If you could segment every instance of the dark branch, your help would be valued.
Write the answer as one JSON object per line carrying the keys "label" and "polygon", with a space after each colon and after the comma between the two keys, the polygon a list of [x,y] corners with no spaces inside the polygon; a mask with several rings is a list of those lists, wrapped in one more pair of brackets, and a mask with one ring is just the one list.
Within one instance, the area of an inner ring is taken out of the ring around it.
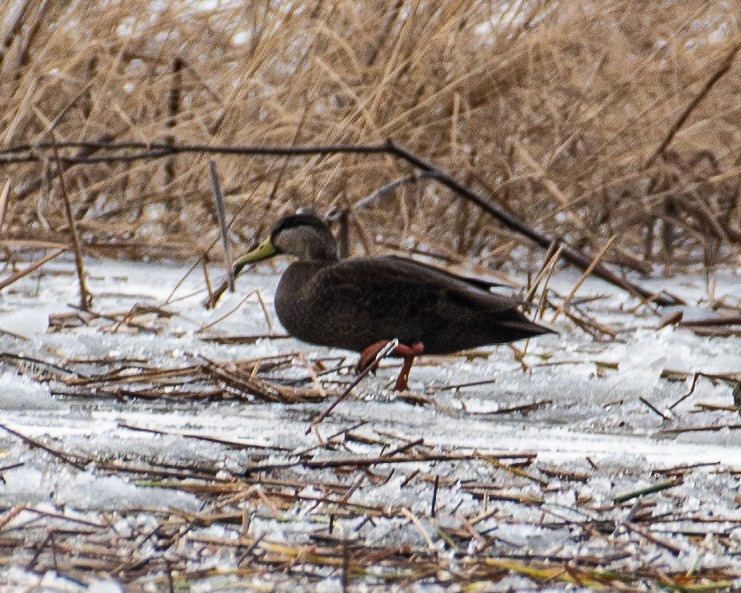
{"label": "dark branch", "polygon": [[[193,153],[250,156],[294,156],[344,154],[391,154],[403,160],[424,173],[424,177],[433,178],[465,199],[469,200],[494,217],[507,227],[523,235],[546,250],[553,242],[553,238],[539,232],[502,208],[485,196],[472,190],[436,166],[391,141],[382,143],[359,145],[348,145],[342,144],[310,146],[216,146],[199,144],[185,145],[172,145],[165,143],[122,142],[116,143],[94,142],[67,142],[58,144],[58,148],[73,148],[83,151],[74,157],[60,157],[61,164],[83,164],[121,162],[162,158],[177,154]],[[684,305],[682,300],[665,292],[657,293],[624,279],[605,266],[601,264],[594,267],[592,274],[635,295],[661,306]],[[44,159],[40,153],[53,148],[52,143],[39,143],[34,145],[26,144],[0,149],[0,165],[12,162],[28,162]],[[561,255],[568,261],[584,271],[592,264],[592,258],[565,244]],[[126,151],[139,151],[128,154],[88,156],[91,152],[103,151],[111,152]],[[235,276],[240,271],[235,269]]]}

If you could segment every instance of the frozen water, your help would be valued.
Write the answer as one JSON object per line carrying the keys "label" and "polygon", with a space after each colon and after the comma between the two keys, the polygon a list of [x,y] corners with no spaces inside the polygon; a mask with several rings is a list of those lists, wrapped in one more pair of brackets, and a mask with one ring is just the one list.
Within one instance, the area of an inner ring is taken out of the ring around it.
{"label": "frozen water", "polygon": [[5,370],[0,372],[0,410],[4,411],[51,410],[58,409],[63,406],[51,398],[48,386],[39,383],[25,376],[19,375],[15,370]]}
{"label": "frozen water", "polygon": [[[434,461],[377,468],[361,478],[297,466],[275,473],[276,479],[338,484],[351,504],[389,510],[390,518],[368,523],[362,516],[336,518],[336,530],[371,545],[404,546],[445,550],[439,529],[460,529],[459,516],[474,517],[487,508],[496,512],[475,527],[500,537],[490,550],[498,553],[520,548],[536,555],[606,554],[604,539],[580,543],[578,521],[623,521],[626,510],[608,508],[615,496],[656,484],[665,468],[712,463],[684,473],[682,483],[655,497],[656,531],[678,548],[678,556],[658,547],[656,561],[669,571],[688,570],[690,566],[741,565],[728,546],[739,551],[738,475],[741,468],[741,435],[728,384],[699,378],[694,393],[670,412],[669,408],[689,391],[691,373],[741,373],[740,338],[704,338],[684,329],[656,328],[659,319],[625,295],[599,281],[588,280],[577,296],[604,296],[581,306],[594,318],[618,331],[616,340],[596,341],[563,317],[555,323],[561,335],[532,339],[520,361],[507,345],[449,357],[421,358],[412,371],[410,386],[417,400],[386,391],[398,368],[398,361],[384,361],[376,376],[368,377],[315,431],[305,434],[310,422],[327,404],[214,401],[157,398],[116,400],[44,380],[44,364],[96,373],[101,361],[129,365],[122,375],[134,379],[146,368],[252,359],[294,353],[292,367],[259,374],[279,380],[307,378],[309,363],[325,358],[327,368],[356,359],[352,353],[309,346],[292,339],[261,338],[247,345],[218,344],[203,337],[283,334],[271,305],[278,274],[265,267],[240,277],[238,294],[227,294],[215,311],[203,309],[203,280],[194,274],[181,283],[185,265],[88,261],[89,282],[100,318],[88,324],[59,329],[49,325],[49,315],[74,314],[77,295],[72,263],[59,261],[3,292],[0,316],[0,426],[0,488],[0,508],[7,515],[17,508],[106,522],[119,537],[143,539],[160,526],[164,516],[212,511],[208,496],[170,485],[167,477],[151,482],[109,467],[153,464],[165,468],[205,468],[226,482],[249,466],[294,461],[292,456],[347,428],[364,422],[334,452],[319,448],[312,453],[318,459],[334,455],[379,456],[383,439],[398,447],[422,438],[427,451],[536,454],[528,476],[508,473],[479,461]],[[297,501],[285,509],[237,496],[228,508],[246,513],[240,524],[204,525],[188,537],[233,540],[243,535],[304,546],[310,534],[327,529],[326,517],[317,510],[324,488],[296,488]],[[127,589],[115,575],[92,574],[82,584],[53,573],[26,569],[33,556],[16,552],[16,561],[0,566],[0,578],[18,589],[118,592]],[[690,276],[654,284],[684,297],[692,306],[684,315],[700,316],[707,290],[704,278]],[[701,546],[679,520],[659,522],[679,507],[684,514],[723,518],[729,523],[708,523],[709,541]],[[738,305],[741,279],[730,271],[716,276],[715,295]],[[235,556],[205,550],[192,567],[236,569]],[[134,328],[109,317],[138,305],[162,307],[170,315],[140,314]],[[63,519],[23,514],[8,522],[11,530],[26,522],[54,525]],[[563,271],[550,286],[567,295],[579,275]],[[339,581],[331,571],[316,581],[315,590],[338,591]],[[345,373],[320,377],[327,391],[346,385]],[[543,518],[566,517],[575,524],[556,528],[542,527]],[[501,580],[497,590],[528,585],[521,575]],[[436,519],[429,515],[435,475],[440,478]],[[423,592],[456,590],[418,583],[404,589]],[[230,585],[205,579],[197,589],[207,591]],[[253,587],[271,589],[272,577],[250,579]],[[688,380],[668,381],[665,371],[690,373]],[[641,549],[632,539],[624,546],[640,559]],[[477,549],[473,539],[463,548]],[[617,530],[616,539],[631,534]],[[366,586],[356,581],[353,592]]]}

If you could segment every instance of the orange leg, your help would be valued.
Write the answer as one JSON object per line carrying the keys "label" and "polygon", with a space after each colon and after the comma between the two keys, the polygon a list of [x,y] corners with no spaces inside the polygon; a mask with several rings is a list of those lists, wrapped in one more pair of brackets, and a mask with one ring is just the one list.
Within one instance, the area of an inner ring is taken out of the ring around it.
{"label": "orange leg", "polygon": [[381,340],[367,347],[360,353],[360,357],[356,367],[356,373],[361,373],[373,362],[378,354],[389,341]]}
{"label": "orange leg", "polygon": [[[404,391],[408,389],[408,378],[415,357],[421,355],[424,351],[424,345],[420,341],[410,346],[400,344],[393,350],[392,355],[403,357],[403,363],[395,384],[394,389],[398,391]],[[357,372],[361,372],[369,366],[373,362],[380,351],[385,347],[388,342],[384,340],[375,343],[363,350],[361,354],[357,367]]]}

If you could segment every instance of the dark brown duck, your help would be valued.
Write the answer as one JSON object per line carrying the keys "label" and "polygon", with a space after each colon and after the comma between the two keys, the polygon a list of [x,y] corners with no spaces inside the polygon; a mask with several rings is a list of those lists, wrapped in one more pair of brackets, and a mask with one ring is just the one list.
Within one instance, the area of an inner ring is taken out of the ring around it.
{"label": "dark brown duck", "polygon": [[395,389],[406,390],[408,375],[414,356],[421,354],[446,354],[484,345],[505,343],[554,332],[529,320],[520,312],[516,301],[490,292],[467,280],[412,260],[393,256],[339,259],[336,241],[325,223],[313,215],[301,214],[283,217],[261,245],[235,262],[235,267],[283,254],[298,257],[283,273],[275,294],[275,307],[281,323],[291,335],[306,342],[361,352],[359,370],[366,368],[387,342],[395,338],[400,342],[394,353],[405,358]]}

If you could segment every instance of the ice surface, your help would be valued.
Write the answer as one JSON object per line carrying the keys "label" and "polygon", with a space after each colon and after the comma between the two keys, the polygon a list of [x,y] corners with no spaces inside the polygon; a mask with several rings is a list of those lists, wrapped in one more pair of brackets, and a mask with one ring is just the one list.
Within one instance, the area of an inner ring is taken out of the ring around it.
{"label": "ice surface", "polygon": [[120,583],[110,579],[106,579],[102,580],[94,580],[89,584],[88,593],[125,593],[125,592]]}
{"label": "ice surface", "polygon": [[[117,536],[144,542],[142,549],[153,555],[196,549],[188,537],[233,540],[246,534],[277,544],[312,546],[311,534],[327,530],[327,516],[318,500],[336,492],[318,487],[295,488],[298,499],[285,508],[273,508],[256,494],[215,499],[164,475],[157,479],[109,469],[125,465],[207,469],[226,482],[251,465],[296,461],[292,455],[357,424],[357,440],[340,440],[335,450],[318,448],[312,458],[343,456],[374,457],[389,451],[376,442],[389,441],[393,449],[422,438],[427,452],[535,453],[536,459],[522,477],[478,460],[421,462],[378,467],[360,479],[330,470],[296,466],[268,474],[271,479],[334,484],[351,504],[389,510],[389,518],[368,522],[363,515],[334,518],[336,530],[370,546],[404,546],[427,551],[429,537],[438,552],[449,553],[439,531],[462,529],[458,518],[494,512],[475,528],[498,536],[489,550],[495,555],[514,551],[563,557],[608,553],[607,539],[583,541],[579,521],[618,522],[612,537],[639,559],[644,542],[618,526],[630,509],[612,508],[612,498],[665,480],[664,469],[695,464],[709,464],[682,473],[682,483],[652,497],[655,535],[671,540],[679,554],[655,547],[657,565],[668,571],[686,571],[691,566],[741,565],[725,552],[741,548],[738,502],[741,435],[728,384],[700,377],[692,395],[670,411],[670,407],[689,391],[692,373],[741,373],[740,338],[702,338],[687,330],[667,327],[657,331],[658,318],[623,294],[599,281],[588,280],[577,296],[605,296],[582,306],[598,321],[619,331],[615,340],[597,341],[562,317],[556,323],[560,335],[531,340],[521,361],[508,346],[484,348],[472,354],[420,359],[412,371],[410,386],[416,400],[386,390],[398,370],[398,361],[385,361],[312,433],[305,430],[327,403],[268,403],[260,401],[114,398],[45,379],[43,364],[95,374],[106,360],[111,368],[128,365],[121,377],[135,378],[146,368],[177,368],[210,360],[225,362],[294,353],[292,366],[258,374],[279,381],[308,378],[307,364],[324,358],[326,367],[356,360],[352,353],[309,346],[292,339],[258,339],[253,344],[234,345],[205,341],[203,337],[282,334],[271,300],[278,276],[267,266],[244,275],[215,311],[203,309],[203,279],[193,274],[180,284],[186,265],[87,261],[96,312],[124,312],[138,305],[161,307],[170,316],[138,315],[135,328],[104,317],[87,324],[52,331],[47,316],[74,313],[77,297],[72,262],[61,260],[16,284],[4,295],[0,327],[0,426],[0,469],[0,507],[5,516],[22,506],[28,509],[7,524],[14,537],[25,520],[35,527],[69,529],[68,524],[48,513],[106,523]],[[27,569],[34,554],[17,550],[13,562],[0,566],[0,578],[20,589],[113,593],[128,589],[115,577],[93,572],[81,583],[52,572]],[[151,534],[190,512],[242,512],[247,519],[200,527],[169,547],[151,540]],[[686,315],[700,315],[708,292],[702,276],[654,282],[698,307]],[[210,552],[206,545],[190,561],[193,569],[237,570],[236,553]],[[716,276],[715,295],[737,303],[741,285],[737,273],[725,272]],[[704,545],[690,532],[698,523],[659,520],[680,510],[684,515],[720,519],[705,526],[710,538]],[[327,569],[305,590],[340,591],[337,573]],[[552,279],[552,289],[568,294],[579,274],[564,271]],[[327,391],[344,387],[350,378],[346,371],[319,377]],[[499,582],[497,590],[532,586],[531,581],[513,573]],[[457,590],[429,582],[388,589],[425,592]],[[241,580],[257,590],[272,590],[278,575]],[[194,590],[229,589],[227,576],[193,584]],[[429,514],[436,476],[440,480],[435,519]],[[661,376],[667,370],[688,373],[686,381],[670,381]],[[544,528],[543,520],[571,520],[559,528]],[[157,589],[163,582],[141,577],[144,588]],[[354,582],[352,591],[377,590],[363,582]],[[46,537],[29,529],[27,543]],[[256,290],[268,306],[267,318],[256,293],[244,299]],[[462,550],[481,547],[472,539]]]}
{"label": "ice surface", "polygon": [[62,408],[61,404],[52,399],[48,386],[39,383],[13,370],[2,370],[0,374],[0,410],[5,411],[50,410]]}
{"label": "ice surface", "polygon": [[48,326],[48,313],[54,310],[50,307],[45,310],[42,308],[29,307],[24,309],[16,310],[9,312],[0,312],[0,331],[13,333],[23,337],[28,337],[45,332]]}

